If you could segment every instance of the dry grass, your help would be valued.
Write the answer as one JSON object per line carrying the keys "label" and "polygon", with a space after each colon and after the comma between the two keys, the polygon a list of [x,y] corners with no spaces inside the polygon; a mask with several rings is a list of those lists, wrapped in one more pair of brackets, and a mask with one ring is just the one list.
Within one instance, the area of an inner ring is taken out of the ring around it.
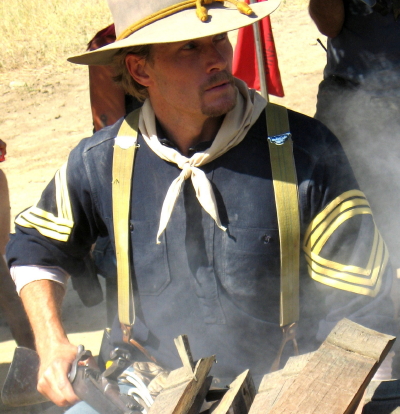
{"label": "dry grass", "polygon": [[0,49],[0,71],[6,71],[21,68],[37,68],[46,65],[59,65],[64,63],[67,56],[85,50],[85,45],[96,32],[111,22],[111,17],[105,0],[53,0],[49,1],[39,0],[0,0],[0,31],[3,45]]}
{"label": "dry grass", "polygon": [[[0,72],[23,68],[38,68],[48,65],[64,66],[67,56],[83,51],[88,40],[99,30],[109,24],[112,20],[105,0],[0,0],[0,31],[3,45],[0,49]],[[308,0],[282,0],[282,9],[303,8],[307,6]]]}

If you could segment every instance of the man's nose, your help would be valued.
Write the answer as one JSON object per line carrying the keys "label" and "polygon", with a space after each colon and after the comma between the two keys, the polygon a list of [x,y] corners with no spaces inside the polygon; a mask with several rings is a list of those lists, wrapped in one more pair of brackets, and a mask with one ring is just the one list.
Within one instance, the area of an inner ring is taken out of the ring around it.
{"label": "man's nose", "polygon": [[207,70],[208,72],[219,71],[226,69],[228,63],[226,54],[221,51],[218,47],[214,45],[210,45],[207,49]]}

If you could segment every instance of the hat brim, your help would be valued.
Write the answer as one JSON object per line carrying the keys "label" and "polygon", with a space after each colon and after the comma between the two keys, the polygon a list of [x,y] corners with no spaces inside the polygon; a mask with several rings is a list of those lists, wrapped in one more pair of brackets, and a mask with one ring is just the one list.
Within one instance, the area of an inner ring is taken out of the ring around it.
{"label": "hat brim", "polygon": [[279,5],[281,0],[269,0],[251,4],[253,14],[249,16],[242,14],[233,6],[229,3],[214,2],[211,6],[207,6],[209,17],[206,22],[201,22],[196,15],[194,8],[187,9],[161,19],[142,28],[126,38],[115,42],[94,51],[88,52],[68,58],[68,61],[78,64],[89,65],[104,65],[111,64],[113,57],[121,48],[149,44],[177,42],[210,36],[230,31],[255,23],[273,12]]}

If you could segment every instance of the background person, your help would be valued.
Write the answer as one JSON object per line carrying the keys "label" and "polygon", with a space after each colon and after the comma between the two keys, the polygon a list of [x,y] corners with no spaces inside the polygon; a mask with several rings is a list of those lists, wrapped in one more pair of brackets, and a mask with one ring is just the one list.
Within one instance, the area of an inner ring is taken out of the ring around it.
{"label": "background person", "polygon": [[309,7],[310,14],[320,31],[328,37],[327,48],[327,62],[324,72],[324,78],[319,87],[317,106],[315,117],[324,123],[339,139],[348,157],[360,186],[365,193],[370,203],[378,226],[390,251],[392,262],[396,270],[400,268],[400,188],[398,160],[400,149],[400,48],[398,47],[400,31],[400,5],[398,1],[386,0],[310,0]]}
{"label": "background person", "polygon": [[[0,168],[0,309],[3,317],[5,322],[9,326],[12,335],[18,346],[24,346],[33,349],[35,348],[33,334],[28,320],[20,298],[17,293],[4,258],[7,242],[8,244],[10,229],[10,202],[8,185],[5,173]],[[0,156],[4,161],[6,153],[6,143],[0,139]]]}

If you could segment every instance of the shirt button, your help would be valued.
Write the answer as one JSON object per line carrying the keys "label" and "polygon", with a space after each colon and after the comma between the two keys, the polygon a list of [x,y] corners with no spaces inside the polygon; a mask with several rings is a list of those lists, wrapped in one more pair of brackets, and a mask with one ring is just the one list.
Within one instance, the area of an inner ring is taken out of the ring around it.
{"label": "shirt button", "polygon": [[262,240],[264,244],[267,244],[271,242],[272,241],[272,237],[269,235],[266,234],[262,236]]}

